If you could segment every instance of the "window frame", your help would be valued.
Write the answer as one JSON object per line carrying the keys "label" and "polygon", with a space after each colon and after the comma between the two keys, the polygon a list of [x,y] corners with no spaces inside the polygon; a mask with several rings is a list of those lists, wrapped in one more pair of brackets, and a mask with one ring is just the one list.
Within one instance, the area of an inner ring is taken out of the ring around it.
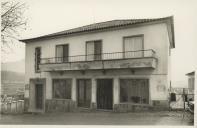
{"label": "window frame", "polygon": [[125,51],[126,53],[125,48],[125,38],[129,38],[142,37],[142,57],[144,57],[144,49],[145,51],[144,46],[144,34],[137,34],[137,35],[123,36],[122,40],[123,44],[122,48],[123,54],[123,58],[127,58],[125,56]]}
{"label": "window frame", "polygon": [[[68,61],[65,61],[63,60],[62,63],[67,62],[69,62],[70,48],[69,43],[65,43],[67,44],[61,44],[55,45],[55,58],[57,59],[58,58],[57,55],[57,46],[62,46],[62,47],[66,45],[68,46],[68,54],[67,58],[68,56]],[[64,56],[62,56],[62,58],[66,57]],[[55,59],[55,61],[56,61],[56,60]]]}
{"label": "window frame", "polygon": [[[60,99],[65,100],[72,100],[72,87],[73,79],[71,78],[55,78],[53,79],[52,80],[52,99],[59,99],[62,100]],[[54,81],[57,80],[70,80],[71,81],[71,85],[69,86],[71,86],[70,93],[70,98],[57,98],[53,95],[55,95],[54,90]]]}
{"label": "window frame", "polygon": [[[127,77],[129,78],[119,78],[119,103],[124,104],[136,104],[145,105],[149,105],[151,102],[151,96],[150,98],[151,93],[149,92],[151,92],[150,87],[150,79],[146,77],[140,78],[136,77],[138,78],[133,77],[135,78],[131,78]],[[121,89],[120,91],[121,86],[120,88],[121,84],[121,80],[147,80],[148,82],[147,81],[148,86],[147,84],[148,88],[148,102],[146,103],[137,103],[127,102],[129,101],[125,102],[121,102],[121,91],[120,93]]]}
{"label": "window frame", "polygon": [[[102,42],[101,43],[101,56],[100,60],[104,59],[103,58],[102,56],[103,52],[103,40],[102,39],[98,39],[96,40],[92,40],[86,41],[85,55],[85,60],[88,61],[87,56],[88,56],[87,53],[87,49],[88,51],[87,47],[88,43],[93,42],[95,47],[95,42],[98,41]],[[95,58],[92,60],[90,61],[98,61],[96,60],[95,59]],[[95,48],[94,51],[95,53]],[[95,55],[95,54],[94,53],[94,55]]]}

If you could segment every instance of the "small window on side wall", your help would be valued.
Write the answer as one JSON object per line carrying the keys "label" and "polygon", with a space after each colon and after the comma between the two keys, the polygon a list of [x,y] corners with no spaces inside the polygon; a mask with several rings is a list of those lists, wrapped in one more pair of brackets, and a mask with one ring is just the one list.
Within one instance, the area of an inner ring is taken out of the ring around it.
{"label": "small window on side wall", "polygon": [[41,47],[36,47],[35,50],[35,72],[40,72],[39,63],[40,65],[41,59]]}

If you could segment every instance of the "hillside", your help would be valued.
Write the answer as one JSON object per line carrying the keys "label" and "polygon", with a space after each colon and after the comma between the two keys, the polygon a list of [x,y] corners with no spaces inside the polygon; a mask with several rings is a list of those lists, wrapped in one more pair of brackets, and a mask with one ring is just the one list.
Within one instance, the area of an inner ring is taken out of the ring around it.
{"label": "hillside", "polygon": [[1,70],[4,71],[8,71],[20,73],[25,73],[25,60],[19,60],[21,61],[9,62],[1,63]]}
{"label": "hillside", "polygon": [[2,83],[7,82],[5,83],[9,82],[13,83],[14,82],[24,82],[25,78],[25,74],[23,73],[14,72],[10,71],[1,71],[1,77]]}
{"label": "hillside", "polygon": [[25,65],[24,60],[20,61],[14,62],[1,63],[1,95],[7,94],[8,95],[13,95],[17,93],[18,92],[24,92],[25,82]]}

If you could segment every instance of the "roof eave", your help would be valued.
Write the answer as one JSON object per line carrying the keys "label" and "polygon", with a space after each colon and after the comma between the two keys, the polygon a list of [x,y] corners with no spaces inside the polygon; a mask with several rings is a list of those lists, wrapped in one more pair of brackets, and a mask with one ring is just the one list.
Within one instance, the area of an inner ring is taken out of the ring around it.
{"label": "roof eave", "polygon": [[191,71],[193,72],[190,72],[186,74],[188,76],[196,74],[195,73],[195,71]]}
{"label": "roof eave", "polygon": [[[111,29],[111,27],[107,28],[99,29],[91,30],[81,31],[79,32],[67,34],[54,35],[50,35],[49,33],[49,35],[37,37],[28,39],[24,39],[18,40],[24,43],[35,42],[33,41],[40,40],[50,38],[58,37],[60,36],[64,36],[68,35],[66,36],[73,35],[83,33],[98,31],[100,30]],[[173,48],[175,48],[175,44],[174,31],[174,21],[173,16],[169,16],[171,17],[167,17],[161,20],[165,21],[163,22],[168,21],[166,22],[169,27],[168,26],[169,30],[168,28],[168,34],[171,35],[170,43],[170,47]],[[149,23],[153,22],[153,23],[157,22],[161,22],[159,21],[153,21],[149,22]],[[139,23],[138,25],[141,24],[141,25],[146,24],[148,23]],[[129,26],[133,26],[137,24],[131,24],[133,25],[128,25]],[[115,28],[119,28],[117,27],[112,27]],[[126,26],[127,26],[127,25],[123,25]],[[122,25],[121,27],[123,27]]]}

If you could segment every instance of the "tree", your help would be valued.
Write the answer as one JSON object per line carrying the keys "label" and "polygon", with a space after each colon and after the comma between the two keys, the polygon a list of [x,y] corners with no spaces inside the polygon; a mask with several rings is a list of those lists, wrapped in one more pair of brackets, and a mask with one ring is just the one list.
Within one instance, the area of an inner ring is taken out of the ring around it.
{"label": "tree", "polygon": [[14,43],[19,35],[19,30],[25,28],[26,22],[25,18],[23,16],[25,9],[25,5],[24,3],[16,2],[1,2],[1,42],[2,42],[1,46],[1,50],[4,52],[6,52],[7,49],[12,50],[11,46],[10,45]]}

